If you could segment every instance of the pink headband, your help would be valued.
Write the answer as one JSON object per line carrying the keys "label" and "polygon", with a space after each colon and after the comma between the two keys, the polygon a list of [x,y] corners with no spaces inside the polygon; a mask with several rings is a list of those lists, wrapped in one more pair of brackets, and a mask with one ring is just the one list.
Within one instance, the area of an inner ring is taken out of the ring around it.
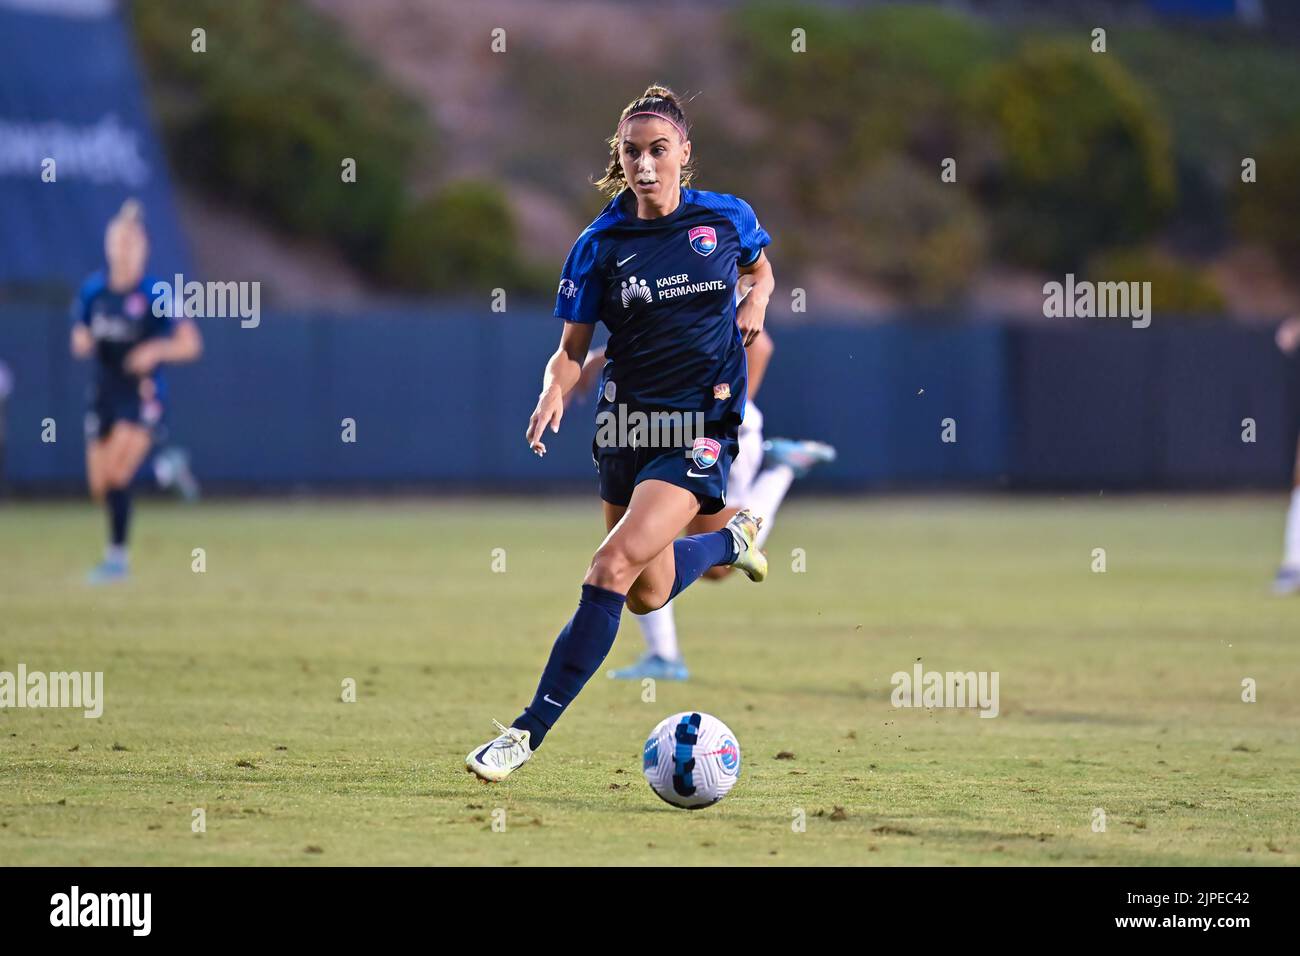
{"label": "pink headband", "polygon": [[629,114],[622,122],[619,127],[618,136],[622,135],[623,127],[628,121],[635,117],[642,116],[652,116],[670,123],[677,129],[683,141],[685,141],[689,138],[685,129],[670,118],[660,113],[652,111],[640,111]]}

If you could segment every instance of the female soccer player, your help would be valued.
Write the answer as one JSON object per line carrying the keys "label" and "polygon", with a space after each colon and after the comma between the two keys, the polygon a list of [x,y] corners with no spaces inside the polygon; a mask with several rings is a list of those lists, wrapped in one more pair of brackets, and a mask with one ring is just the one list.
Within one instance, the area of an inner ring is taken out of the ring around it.
{"label": "female soccer player", "polygon": [[[660,608],[712,566],[736,566],[757,582],[766,577],[767,562],[754,543],[760,523],[743,510],[722,530],[674,539],[698,515],[721,511],[747,392],[745,346],[761,333],[774,279],[763,248],[771,242],[748,204],[734,196],[689,189],[693,171],[687,119],[673,91],[653,85],[623,110],[610,146],[608,171],[597,185],[613,198],[572,247],[560,280],[555,315],[565,320],[559,348],[546,365],[542,391],[525,435],[536,454],[545,455],[544,429],[559,430],[566,395],[578,383],[597,319],[610,330],[598,415],[623,404],[628,412],[678,413],[688,420],[703,419],[705,435],[695,435],[688,449],[631,441],[593,442],[608,535],[591,560],[576,613],[557,637],[533,699],[509,728],[496,724],[501,734],[467,754],[467,767],[485,780],[502,780],[527,761],[610,652],[625,603],[636,614]],[[733,294],[741,273],[753,276],[753,288],[738,309]]]}
{"label": "female soccer player", "polygon": [[153,293],[154,282],[144,274],[149,250],[140,203],[129,199],[107,226],[105,241],[107,272],[97,272],[88,279],[79,293],[71,336],[71,351],[77,358],[95,358],[95,375],[86,421],[88,485],[93,500],[106,502],[109,518],[109,541],[103,562],[90,573],[91,583],[106,583],[123,579],[128,575],[127,542],[131,503],[129,485],[150,450],[155,429],[163,417],[165,391],[160,365],[194,361],[202,351],[201,336],[192,320],[172,318],[171,297]]}

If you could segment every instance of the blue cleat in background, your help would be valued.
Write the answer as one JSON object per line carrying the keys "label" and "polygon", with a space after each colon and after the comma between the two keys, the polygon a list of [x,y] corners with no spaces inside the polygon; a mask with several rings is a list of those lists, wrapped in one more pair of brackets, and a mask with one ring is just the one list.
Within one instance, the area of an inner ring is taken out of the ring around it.
{"label": "blue cleat in background", "polygon": [[686,681],[689,677],[689,672],[682,660],[669,660],[658,655],[647,653],[631,666],[607,672],[609,678],[623,680],[638,680],[648,678],[671,681]]}
{"label": "blue cleat in background", "polygon": [[767,457],[765,465],[782,464],[790,466],[796,478],[802,478],[817,464],[833,462],[837,456],[835,448],[828,444],[810,440],[798,440],[783,438],[775,438],[763,442],[763,449]]}

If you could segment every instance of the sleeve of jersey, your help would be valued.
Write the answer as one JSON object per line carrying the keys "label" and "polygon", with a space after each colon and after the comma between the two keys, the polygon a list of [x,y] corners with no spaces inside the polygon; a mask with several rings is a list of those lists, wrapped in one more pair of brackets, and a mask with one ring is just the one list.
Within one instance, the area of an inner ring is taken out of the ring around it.
{"label": "sleeve of jersey", "polygon": [[597,241],[593,234],[584,232],[574,244],[566,260],[559,285],[554,315],[568,321],[593,325],[598,319],[604,288],[596,261]]}
{"label": "sleeve of jersey", "polygon": [[83,283],[71,304],[70,315],[73,324],[90,325],[89,305],[95,293],[95,278],[93,277]]}
{"label": "sleeve of jersey", "polygon": [[738,265],[743,268],[753,265],[759,257],[763,248],[771,244],[771,235],[760,225],[752,208],[746,201],[736,197],[732,218],[738,231],[741,249]]}

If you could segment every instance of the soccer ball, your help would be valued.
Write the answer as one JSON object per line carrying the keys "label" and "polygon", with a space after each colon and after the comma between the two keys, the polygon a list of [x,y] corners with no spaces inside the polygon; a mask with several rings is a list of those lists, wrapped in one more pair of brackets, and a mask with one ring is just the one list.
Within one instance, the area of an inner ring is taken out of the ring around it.
{"label": "soccer ball", "polygon": [[700,809],[715,804],[728,794],[738,778],[741,767],[741,751],[735,736],[723,722],[708,714],[686,711],[666,718],[652,732],[646,742],[643,755],[643,772],[650,786],[659,797],[676,807],[687,809]]}

